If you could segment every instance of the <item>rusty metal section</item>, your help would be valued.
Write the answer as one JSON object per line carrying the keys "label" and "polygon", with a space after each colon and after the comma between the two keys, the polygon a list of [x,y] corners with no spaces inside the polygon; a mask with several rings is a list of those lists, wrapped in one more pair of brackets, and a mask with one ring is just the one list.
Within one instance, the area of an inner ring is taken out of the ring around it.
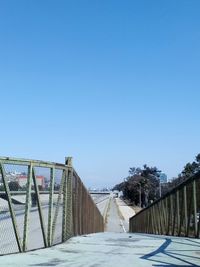
{"label": "rusty metal section", "polygon": [[129,231],[143,233],[164,235],[179,236],[191,237],[200,238],[200,172],[199,172],[193,176],[180,185],[175,188],[170,192],[158,200],[142,210],[134,216],[130,218],[129,223]]}
{"label": "rusty metal section", "polygon": [[24,252],[39,248],[47,247],[64,242],[68,239],[73,236],[99,232],[103,232],[104,228],[103,218],[84,185],[72,165],[72,157],[66,158],[64,164],[34,160],[7,158],[9,157],[0,157],[0,227],[1,231],[0,240],[0,255],[20,252]]}
{"label": "rusty metal section", "polygon": [[77,173],[74,170],[73,175],[73,184],[72,182],[73,188],[72,186],[73,194],[72,200],[73,212],[73,234],[76,235],[81,235],[89,233],[103,232],[104,230],[104,222],[103,217],[100,212],[81,180]]}

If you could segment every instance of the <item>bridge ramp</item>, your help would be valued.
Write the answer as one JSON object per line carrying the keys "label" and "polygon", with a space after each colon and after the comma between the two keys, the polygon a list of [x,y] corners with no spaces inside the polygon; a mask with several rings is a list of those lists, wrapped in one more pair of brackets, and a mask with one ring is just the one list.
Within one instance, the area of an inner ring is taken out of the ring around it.
{"label": "bridge ramp", "polygon": [[75,267],[133,267],[166,266],[170,267],[175,266],[180,266],[184,267],[189,266],[200,266],[200,239],[195,239],[183,238],[151,235],[122,233],[99,233],[76,237],[75,237],[64,243],[47,249],[36,250],[28,253],[10,255],[1,257],[0,266],[5,267],[5,266],[28,267],[38,266]]}

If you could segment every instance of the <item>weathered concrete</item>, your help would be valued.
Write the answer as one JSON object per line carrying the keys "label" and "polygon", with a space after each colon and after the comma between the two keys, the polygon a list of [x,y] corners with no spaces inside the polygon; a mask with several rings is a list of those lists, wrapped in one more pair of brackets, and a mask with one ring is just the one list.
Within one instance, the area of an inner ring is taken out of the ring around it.
{"label": "weathered concrete", "polygon": [[103,217],[106,211],[107,207],[107,206],[109,202],[109,197],[108,197],[102,201],[100,201],[100,202],[96,204],[98,208],[102,215]]}
{"label": "weathered concrete", "polygon": [[131,207],[127,206],[127,205],[122,199],[118,198],[116,198],[116,203],[118,207],[118,209],[121,215],[121,223],[125,232],[128,232],[129,230],[129,218],[133,216],[134,214],[135,216],[135,212]]}
{"label": "weathered concrete", "polygon": [[127,206],[127,205],[122,199],[118,198],[116,198],[116,204],[117,204],[122,215],[125,221],[129,222],[129,218],[135,215],[135,213],[134,209],[133,209],[129,206]]}
{"label": "weathered concrete", "polygon": [[7,266],[25,267],[32,266],[38,266],[77,267],[133,267],[166,266],[170,267],[175,266],[200,266],[200,240],[196,239],[170,237],[140,234],[118,233],[100,233],[85,236],[75,237],[67,242],[48,249],[44,249],[26,253],[4,256],[0,257],[0,266],[4,267]]}
{"label": "weathered concrete", "polygon": [[123,219],[120,214],[118,208],[116,204],[116,200],[112,198],[111,197],[108,209],[107,218],[107,225],[106,223],[105,231],[110,232],[125,232],[125,230],[123,224]]}
{"label": "weathered concrete", "polygon": [[[0,257],[0,267],[20,267],[41,266],[46,267],[50,266],[65,267],[137,267],[144,267],[155,266],[162,267],[166,266],[171,267],[176,266],[180,266],[184,267],[189,266],[200,266],[200,239],[195,239],[160,236],[140,234],[134,234],[124,233],[124,231],[128,230],[128,217],[132,215],[132,210],[128,209],[126,205],[118,200],[111,198],[108,213],[106,230],[110,232],[75,237],[64,243],[47,249],[43,249],[25,253],[5,256]],[[35,235],[35,239],[38,239],[38,235]],[[32,242],[35,240],[29,240]]]}

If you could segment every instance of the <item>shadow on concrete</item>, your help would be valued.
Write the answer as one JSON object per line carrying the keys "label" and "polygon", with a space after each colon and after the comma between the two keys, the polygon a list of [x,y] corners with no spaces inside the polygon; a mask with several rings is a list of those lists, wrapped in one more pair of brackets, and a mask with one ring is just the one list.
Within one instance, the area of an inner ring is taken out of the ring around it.
{"label": "shadow on concrete", "polygon": [[[176,241],[171,239],[172,238],[165,238],[165,242],[157,249],[156,250],[141,257],[141,259],[147,260],[156,263],[151,266],[164,267],[173,267],[177,266],[181,267],[196,266],[200,266],[200,257],[197,257],[189,255],[185,255],[185,252],[189,252],[192,250],[184,250],[178,249],[178,250],[173,248],[172,250],[168,250],[166,251],[167,248],[174,243],[179,243],[179,242]],[[162,254],[171,258],[175,260],[179,261],[179,264],[173,264],[166,262],[164,262],[158,259],[154,259],[156,258],[153,256],[158,256],[158,254]],[[196,264],[190,260],[199,260],[199,264]],[[194,242],[195,243],[200,244],[200,243],[189,239],[185,239],[188,241]],[[199,250],[194,250],[200,253],[200,246],[199,245],[195,245],[199,248]],[[187,243],[187,245],[191,245],[189,244]],[[183,243],[180,243],[181,244],[183,245]]]}

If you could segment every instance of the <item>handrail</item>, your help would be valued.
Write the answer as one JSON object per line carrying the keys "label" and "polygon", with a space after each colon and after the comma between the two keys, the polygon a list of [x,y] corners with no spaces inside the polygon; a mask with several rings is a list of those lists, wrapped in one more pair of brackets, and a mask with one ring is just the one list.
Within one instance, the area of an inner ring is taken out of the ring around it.
{"label": "handrail", "polygon": [[[2,234],[0,236],[0,255],[18,252],[23,252],[38,248],[51,246],[59,243],[64,242],[72,236],[97,232],[102,232],[104,228],[103,218],[87,190],[72,165],[71,158],[66,158],[66,164],[36,160],[21,159],[8,157],[0,157],[0,224]],[[12,175],[8,172],[9,168],[22,168],[26,170],[22,178],[18,174]],[[49,179],[41,177],[42,172],[49,173]],[[46,182],[44,189],[44,184],[39,186],[40,179]],[[13,188],[13,186],[19,187],[20,181],[22,187],[20,192],[18,188]],[[56,172],[60,172],[60,178],[56,177]],[[38,176],[38,168],[40,172],[40,176]]]}
{"label": "handrail", "polygon": [[153,234],[160,234],[176,236],[183,236],[194,237],[199,238],[200,234],[200,171],[173,189],[165,195],[139,212],[129,219],[129,232],[139,232]]}

